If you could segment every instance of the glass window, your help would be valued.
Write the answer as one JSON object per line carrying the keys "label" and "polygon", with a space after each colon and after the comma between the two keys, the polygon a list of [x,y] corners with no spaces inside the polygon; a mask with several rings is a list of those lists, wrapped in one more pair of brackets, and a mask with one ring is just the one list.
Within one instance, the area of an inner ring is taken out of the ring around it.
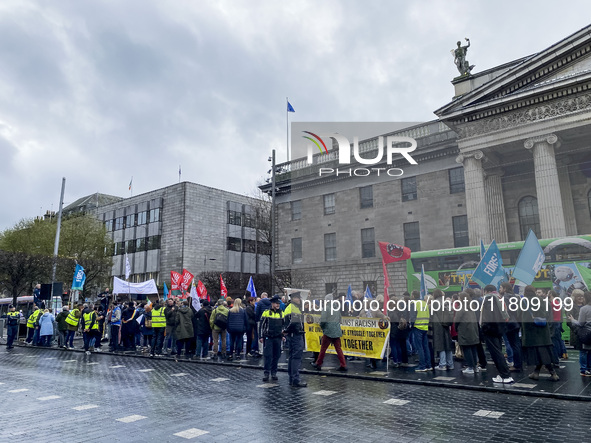
{"label": "glass window", "polygon": [[161,236],[157,235],[155,236],[148,237],[148,250],[151,250],[160,249],[161,245]]}
{"label": "glass window", "polygon": [[292,263],[301,263],[302,261],[302,239],[301,237],[299,238],[292,238],[291,242],[292,244]]}
{"label": "glass window", "polygon": [[518,206],[519,221],[522,240],[525,240],[531,228],[538,238],[541,238],[540,225],[538,207],[537,198],[530,196],[526,196],[519,201]]}
{"label": "glass window", "polygon": [[416,177],[405,178],[401,179],[402,199],[403,203],[405,201],[417,200],[417,190]]}
{"label": "glass window", "polygon": [[228,224],[236,225],[238,226],[242,226],[241,212],[230,210],[228,210]]}
{"label": "glass window", "polygon": [[361,229],[361,242],[362,258],[368,258],[375,257],[375,241],[374,228],[367,228],[365,229]]}
{"label": "glass window", "polygon": [[336,260],[336,233],[332,233],[328,234],[325,234],[324,237],[325,259],[325,261],[332,261]]}
{"label": "glass window", "polygon": [[464,179],[464,174],[463,167],[457,167],[459,168],[450,169],[449,174],[450,192],[451,194],[465,192]]}
{"label": "glass window", "polygon": [[244,241],[243,239],[243,252],[255,253],[257,249],[256,241],[254,240],[245,239]]}
{"label": "glass window", "polygon": [[411,249],[411,251],[420,251],[420,239],[419,222],[412,222],[403,224],[404,234],[405,246]]}
{"label": "glass window", "polygon": [[108,220],[104,222],[106,231],[109,232],[111,232],[113,229],[113,220]]}
{"label": "glass window", "polygon": [[134,241],[136,242],[135,248],[136,252],[144,251],[146,250],[147,240],[146,238],[138,238]]}
{"label": "glass window", "polygon": [[452,217],[454,244],[454,248],[469,246],[469,241],[468,224],[467,215]]}
{"label": "glass window", "polygon": [[127,241],[126,242],[126,252],[129,253],[134,253],[136,244],[135,240],[129,240]]}
{"label": "glass window", "polygon": [[142,211],[137,214],[137,225],[143,225],[147,223],[147,211]]}
{"label": "glass window", "polygon": [[125,242],[118,242],[116,243],[115,244],[115,251],[114,255],[123,255],[125,252]]}
{"label": "glass window", "polygon": [[124,219],[123,217],[119,217],[114,220],[114,226],[115,224],[114,230],[120,230],[124,228]]}
{"label": "glass window", "polygon": [[155,209],[151,209],[149,213],[149,222],[151,223],[160,221],[160,208],[153,208]]}
{"label": "glass window", "polygon": [[236,251],[240,252],[242,249],[241,239],[240,238],[228,237],[227,240],[227,250]]}
{"label": "glass window", "polygon": [[372,185],[371,185],[359,188],[360,202],[360,208],[369,208],[373,207],[373,189]]}
{"label": "glass window", "polygon": [[325,294],[337,293],[337,283],[325,283]]}
{"label": "glass window", "polygon": [[299,220],[301,219],[302,215],[302,204],[301,200],[291,201],[291,217],[292,221]]}
{"label": "glass window", "polygon": [[243,215],[243,222],[245,227],[255,228],[257,227],[256,218],[253,214],[245,213]]}
{"label": "glass window", "polygon": [[126,216],[125,227],[128,228],[135,226],[136,217],[135,214],[130,214]]}
{"label": "glass window", "polygon": [[335,194],[326,194],[328,195],[324,195],[324,213],[325,215],[334,214],[335,212]]}

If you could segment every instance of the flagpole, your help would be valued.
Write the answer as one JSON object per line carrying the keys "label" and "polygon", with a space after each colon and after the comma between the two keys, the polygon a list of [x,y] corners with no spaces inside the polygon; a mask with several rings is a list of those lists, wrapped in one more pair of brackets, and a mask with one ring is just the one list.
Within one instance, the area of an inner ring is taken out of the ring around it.
{"label": "flagpole", "polygon": [[289,112],[288,108],[289,104],[288,97],[286,97],[286,107],[285,105],[286,113],[286,145],[287,161],[288,163],[290,159],[289,150]]}

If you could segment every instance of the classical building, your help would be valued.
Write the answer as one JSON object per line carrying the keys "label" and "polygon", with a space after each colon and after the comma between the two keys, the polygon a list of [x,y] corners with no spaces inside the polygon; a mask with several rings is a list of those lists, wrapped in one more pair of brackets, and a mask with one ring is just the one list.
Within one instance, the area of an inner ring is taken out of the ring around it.
{"label": "classical building", "polygon": [[114,242],[112,275],[123,278],[125,274],[125,254],[127,253],[131,267],[130,281],[135,282],[154,278],[158,285],[170,280],[170,270],[181,272],[184,267],[195,275],[203,271],[232,272],[250,274],[268,274],[270,270],[269,249],[268,242],[264,240],[266,235],[258,229],[257,210],[265,206],[264,202],[245,196],[188,182],[183,182],[128,198],[112,197],[113,202],[96,206],[97,194],[82,198],[65,208],[64,212],[81,212],[92,213],[105,224],[108,233]]}
{"label": "classical building", "polygon": [[[336,288],[341,293],[350,284],[357,290],[369,285],[380,292],[383,284],[381,260],[377,240],[403,244],[414,250],[431,250],[479,244],[480,240],[503,242],[523,240],[531,227],[540,239],[591,233],[591,29],[591,25],[541,52],[480,73],[462,75],[453,80],[455,95],[451,102],[434,112],[440,119],[360,142],[358,150],[361,159],[376,159],[382,154],[378,147],[390,137],[412,137],[418,146],[411,154],[417,165],[400,155],[394,156],[391,166],[385,159],[371,166],[357,160],[345,166],[333,141],[333,149],[307,158],[299,158],[278,166],[276,177],[276,270],[290,273],[295,283],[312,290],[318,296]],[[390,272],[391,284],[398,293],[406,287],[405,265],[396,265]],[[271,194],[270,184],[260,188]]]}

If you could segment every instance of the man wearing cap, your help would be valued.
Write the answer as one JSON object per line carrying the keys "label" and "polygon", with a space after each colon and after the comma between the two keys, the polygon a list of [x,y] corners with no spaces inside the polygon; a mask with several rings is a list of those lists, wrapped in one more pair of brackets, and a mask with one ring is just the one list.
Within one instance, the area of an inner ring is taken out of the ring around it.
{"label": "man wearing cap", "polygon": [[13,343],[18,333],[18,328],[19,328],[21,313],[17,312],[14,306],[10,304],[9,309],[7,316],[7,338],[6,349],[8,350],[13,349]]}
{"label": "man wearing cap", "polygon": [[288,358],[288,369],[290,386],[297,387],[306,387],[307,383],[300,380],[300,375],[299,373],[301,366],[304,348],[304,321],[301,309],[302,302],[300,292],[295,292],[291,294],[291,303],[284,309],[285,323],[283,331],[287,338],[289,351]]}
{"label": "man wearing cap", "polygon": [[280,299],[277,295],[270,299],[271,306],[270,309],[264,311],[261,316],[259,335],[260,342],[264,344],[264,376],[263,381],[268,382],[270,373],[273,381],[278,380],[277,373],[278,362],[281,352],[281,343],[284,338],[282,333],[284,320],[283,313],[280,308]]}

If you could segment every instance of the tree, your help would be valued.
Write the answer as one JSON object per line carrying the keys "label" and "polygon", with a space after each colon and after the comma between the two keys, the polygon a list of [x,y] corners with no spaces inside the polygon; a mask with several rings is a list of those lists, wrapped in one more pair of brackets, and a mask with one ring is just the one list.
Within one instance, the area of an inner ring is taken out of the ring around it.
{"label": "tree", "polygon": [[[0,286],[11,294],[16,302],[16,297],[31,290],[35,283],[42,281],[50,282],[53,262],[53,249],[57,225],[55,220],[37,220],[22,220],[12,228],[6,230],[0,234],[0,250],[4,259],[0,266]],[[56,270],[56,280],[65,282],[67,287],[72,278],[76,262],[85,268],[87,276],[84,293],[94,288],[103,287],[109,279],[112,262],[111,252],[112,244],[102,223],[89,215],[76,215],[64,219],[62,223]]]}

